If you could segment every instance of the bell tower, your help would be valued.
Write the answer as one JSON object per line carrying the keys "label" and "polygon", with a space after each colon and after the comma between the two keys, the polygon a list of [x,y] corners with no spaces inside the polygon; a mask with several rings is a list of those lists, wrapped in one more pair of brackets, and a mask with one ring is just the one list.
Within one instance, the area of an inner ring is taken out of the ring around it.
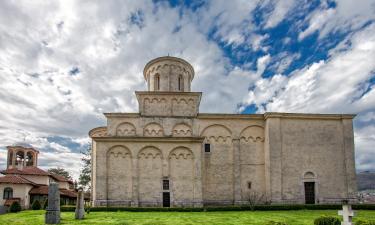
{"label": "bell tower", "polygon": [[39,151],[38,151],[33,148],[28,148],[20,146],[7,146],[8,153],[7,156],[7,169],[16,168],[17,168],[21,170],[25,167],[33,166],[35,167],[37,166],[38,158]]}
{"label": "bell tower", "polygon": [[146,64],[143,73],[145,79],[147,83],[148,91],[137,91],[136,94],[139,105],[139,111],[142,116],[175,116],[192,117],[197,116],[201,97],[201,92],[191,92],[191,83],[194,77],[194,69],[188,62],[180,58],[167,56],[163,56],[152,60]]}

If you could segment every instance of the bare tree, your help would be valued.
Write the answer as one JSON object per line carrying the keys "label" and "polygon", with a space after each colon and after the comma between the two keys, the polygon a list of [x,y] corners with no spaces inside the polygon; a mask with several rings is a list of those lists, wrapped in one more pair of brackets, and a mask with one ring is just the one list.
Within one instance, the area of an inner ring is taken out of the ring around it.
{"label": "bare tree", "polygon": [[268,202],[266,197],[265,194],[255,191],[249,191],[247,197],[248,202],[251,210],[254,210],[256,205],[265,204]]}

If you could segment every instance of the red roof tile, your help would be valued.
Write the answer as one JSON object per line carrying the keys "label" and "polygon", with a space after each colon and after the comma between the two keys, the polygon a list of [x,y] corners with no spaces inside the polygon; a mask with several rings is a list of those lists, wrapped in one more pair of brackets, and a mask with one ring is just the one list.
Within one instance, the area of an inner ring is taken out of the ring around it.
{"label": "red roof tile", "polygon": [[[40,185],[42,186],[35,187],[30,190],[29,193],[30,194],[48,195],[48,186],[46,185]],[[77,193],[75,191],[71,190],[63,189],[59,189],[60,191],[60,195],[69,197],[73,198],[77,197]]]}
{"label": "red roof tile", "polygon": [[63,176],[58,175],[54,174],[51,174],[50,172],[50,176],[51,176],[56,180],[62,182],[74,183],[72,182],[74,181],[69,180]]}
{"label": "red roof tile", "polygon": [[46,176],[50,175],[49,173],[37,167],[31,166],[27,166],[29,167],[25,167],[21,170],[17,169],[19,168],[15,168],[7,169],[0,172],[3,174],[14,174],[31,175],[39,175]]}
{"label": "red roof tile", "polygon": [[6,199],[6,202],[5,200],[4,206],[11,206],[13,202],[20,202],[20,198],[9,198],[11,199]]}
{"label": "red roof tile", "polygon": [[4,183],[21,184],[28,184],[35,185],[35,183],[21,176],[15,175],[7,175],[0,177],[0,183]]}

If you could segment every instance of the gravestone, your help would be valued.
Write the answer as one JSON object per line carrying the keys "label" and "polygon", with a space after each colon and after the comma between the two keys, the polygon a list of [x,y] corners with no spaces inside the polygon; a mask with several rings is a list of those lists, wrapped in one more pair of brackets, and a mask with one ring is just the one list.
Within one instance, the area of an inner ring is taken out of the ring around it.
{"label": "gravestone", "polygon": [[76,205],[75,214],[75,219],[83,219],[84,217],[85,212],[84,209],[84,193],[82,189],[79,189],[78,192]]}
{"label": "gravestone", "polygon": [[347,204],[343,204],[343,209],[338,211],[338,215],[344,216],[343,217],[343,222],[341,222],[341,225],[353,225],[352,220],[352,219],[354,216],[354,211],[352,211],[351,205]]}
{"label": "gravestone", "polygon": [[50,183],[48,189],[48,205],[46,209],[45,219],[45,223],[48,224],[59,224],[60,222],[60,196],[59,187],[58,183]]}

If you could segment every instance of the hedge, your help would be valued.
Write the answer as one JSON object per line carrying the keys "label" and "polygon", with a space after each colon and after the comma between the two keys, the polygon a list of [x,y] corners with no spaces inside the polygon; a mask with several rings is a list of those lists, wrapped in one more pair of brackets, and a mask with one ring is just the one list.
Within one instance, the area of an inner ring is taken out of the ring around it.
{"label": "hedge", "polygon": [[33,210],[40,210],[42,207],[39,201],[37,200],[36,200],[32,203],[31,208]]}
{"label": "hedge", "polygon": [[[232,206],[210,207],[199,208],[185,207],[186,208],[179,207],[173,208],[151,207],[91,207],[90,210],[91,212],[110,211],[120,211],[143,212],[190,212],[213,211],[251,211],[252,209],[250,206],[243,205],[245,206]],[[323,204],[325,205],[260,205],[254,206],[252,210],[261,211],[271,211],[294,210],[337,210],[342,209],[342,205],[329,205]],[[375,204],[360,204],[356,205],[352,205],[353,210],[375,210]],[[75,206],[62,206],[60,210],[64,212],[71,211],[75,211]]]}
{"label": "hedge", "polygon": [[19,202],[18,201],[14,201],[11,205],[9,209],[9,212],[16,213],[21,211],[21,206]]}
{"label": "hedge", "polygon": [[366,220],[360,220],[356,222],[355,225],[375,225],[375,220],[368,220],[370,221]]}
{"label": "hedge", "polygon": [[330,216],[323,216],[316,218],[314,221],[314,225],[341,225],[341,222],[339,218]]}

